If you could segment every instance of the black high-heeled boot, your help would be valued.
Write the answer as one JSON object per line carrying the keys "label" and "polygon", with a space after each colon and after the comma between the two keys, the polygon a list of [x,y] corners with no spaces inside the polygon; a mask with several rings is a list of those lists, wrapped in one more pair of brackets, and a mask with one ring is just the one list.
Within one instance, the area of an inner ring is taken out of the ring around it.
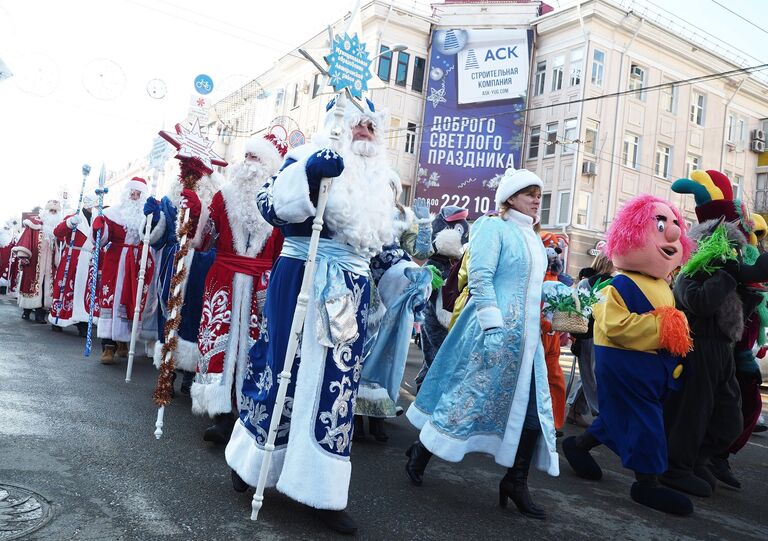
{"label": "black high-heeled boot", "polygon": [[369,424],[369,433],[374,437],[376,441],[382,443],[387,442],[389,438],[385,430],[384,423],[384,418],[370,417],[368,418]]}
{"label": "black high-heeled boot", "polygon": [[433,455],[421,442],[417,440],[406,451],[406,455],[409,459],[405,466],[405,470],[411,481],[416,486],[421,486],[423,481],[423,476],[426,466]]}
{"label": "black high-heeled boot", "polygon": [[507,472],[500,482],[499,489],[499,505],[506,508],[508,499],[512,499],[519,511],[524,515],[536,519],[543,520],[547,518],[546,512],[533,503],[528,490],[527,479],[532,459],[540,433],[540,429],[523,429],[520,438],[514,464]]}

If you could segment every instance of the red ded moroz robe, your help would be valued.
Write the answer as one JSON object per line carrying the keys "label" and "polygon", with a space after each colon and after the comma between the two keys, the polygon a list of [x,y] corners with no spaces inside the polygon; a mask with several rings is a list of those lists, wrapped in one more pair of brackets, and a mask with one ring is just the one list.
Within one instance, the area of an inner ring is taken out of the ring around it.
{"label": "red ded moroz robe", "polygon": [[18,306],[24,309],[51,308],[53,288],[53,280],[59,256],[56,237],[46,238],[42,229],[42,222],[37,216],[23,221],[24,229],[22,234],[12,252],[18,258],[26,258],[30,261],[28,265],[19,265],[21,277],[18,286]]}

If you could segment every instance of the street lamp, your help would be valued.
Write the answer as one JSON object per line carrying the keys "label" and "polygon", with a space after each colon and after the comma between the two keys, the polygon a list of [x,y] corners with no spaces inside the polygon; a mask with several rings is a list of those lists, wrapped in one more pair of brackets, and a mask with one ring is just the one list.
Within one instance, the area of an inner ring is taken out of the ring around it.
{"label": "street lamp", "polygon": [[372,61],[383,55],[392,53],[405,51],[409,47],[405,44],[399,43],[400,44],[395,44],[386,51],[382,51],[377,54],[370,59]]}

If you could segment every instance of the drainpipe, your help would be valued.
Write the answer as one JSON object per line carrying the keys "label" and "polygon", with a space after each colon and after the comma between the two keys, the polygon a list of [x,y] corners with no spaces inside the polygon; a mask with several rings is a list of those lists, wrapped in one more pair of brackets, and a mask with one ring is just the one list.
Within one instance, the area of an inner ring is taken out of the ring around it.
{"label": "drainpipe", "polygon": [[[604,231],[607,231],[607,227],[612,218],[614,210],[613,200],[614,198],[614,185],[617,152],[618,139],[616,126],[613,134],[612,151],[609,183],[608,194],[606,219],[604,221]],[[621,92],[624,88],[623,80],[624,74],[624,66],[626,54],[630,48],[644,23],[644,18],[640,17],[638,26],[627,44],[621,52],[621,56],[619,70],[619,80],[617,92]],[[619,95],[616,99],[616,103],[614,119],[616,123],[619,116],[619,111],[623,96]],[[633,12],[629,12],[627,16]]]}
{"label": "drainpipe", "polygon": [[727,131],[729,127],[727,125],[728,108],[729,108],[733,100],[739,92],[742,86],[747,79],[745,76],[739,83],[737,87],[730,97],[727,101],[725,105],[723,116],[723,143],[722,145],[723,149],[721,152],[720,160],[719,171],[723,172],[724,159],[726,151]]}

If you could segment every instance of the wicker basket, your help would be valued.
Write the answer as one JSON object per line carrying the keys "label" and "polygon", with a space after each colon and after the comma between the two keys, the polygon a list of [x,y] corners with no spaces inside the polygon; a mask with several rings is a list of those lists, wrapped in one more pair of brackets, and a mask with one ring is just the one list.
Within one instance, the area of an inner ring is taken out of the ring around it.
{"label": "wicker basket", "polygon": [[[588,319],[579,313],[554,312],[552,323],[552,330],[554,331],[571,333],[576,334],[582,334],[588,332]],[[581,307],[577,292],[574,288],[573,296],[578,311]]]}

